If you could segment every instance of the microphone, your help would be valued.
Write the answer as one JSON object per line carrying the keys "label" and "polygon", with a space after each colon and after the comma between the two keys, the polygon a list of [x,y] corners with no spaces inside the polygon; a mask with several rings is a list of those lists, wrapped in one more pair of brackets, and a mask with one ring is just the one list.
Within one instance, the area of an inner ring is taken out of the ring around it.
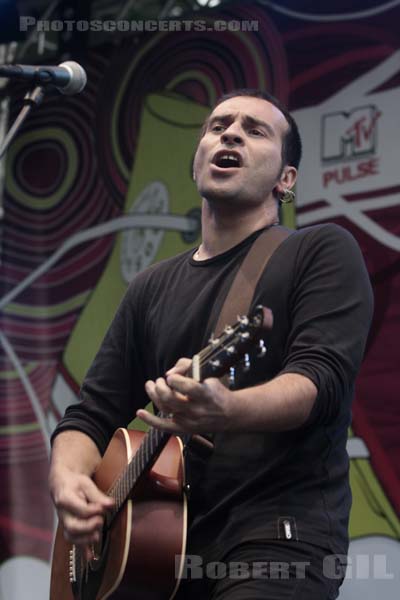
{"label": "microphone", "polygon": [[66,61],[57,66],[40,66],[36,65],[32,66],[26,65],[0,65],[0,77],[21,79],[31,81],[38,85],[42,85],[52,84],[62,93],[66,95],[72,95],[81,92],[84,88],[87,82],[87,76],[85,71],[81,65],[73,61]]}

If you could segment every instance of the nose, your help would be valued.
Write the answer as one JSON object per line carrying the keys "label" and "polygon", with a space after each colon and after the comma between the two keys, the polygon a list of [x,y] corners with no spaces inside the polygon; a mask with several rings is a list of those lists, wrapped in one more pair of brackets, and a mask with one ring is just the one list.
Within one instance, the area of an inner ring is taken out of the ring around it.
{"label": "nose", "polygon": [[241,133],[240,128],[237,124],[233,123],[225,129],[221,136],[221,142],[230,145],[243,145],[243,138]]}

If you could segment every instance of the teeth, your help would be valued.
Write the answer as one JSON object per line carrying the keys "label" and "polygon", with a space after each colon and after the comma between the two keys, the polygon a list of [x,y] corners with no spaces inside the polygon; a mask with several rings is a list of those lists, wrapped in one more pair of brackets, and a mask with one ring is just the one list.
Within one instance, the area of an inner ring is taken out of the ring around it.
{"label": "teeth", "polygon": [[216,162],[218,165],[228,167],[226,166],[230,166],[226,163],[231,163],[232,165],[234,164],[235,166],[240,164],[240,160],[237,156],[226,153],[219,156]]}

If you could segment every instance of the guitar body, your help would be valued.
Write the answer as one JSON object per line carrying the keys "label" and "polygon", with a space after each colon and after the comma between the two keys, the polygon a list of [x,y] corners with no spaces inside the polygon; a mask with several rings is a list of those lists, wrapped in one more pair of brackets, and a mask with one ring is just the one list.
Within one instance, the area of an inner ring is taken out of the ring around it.
{"label": "guitar body", "polygon": [[[186,503],[182,444],[179,438],[171,437],[150,471],[142,477],[115,517],[100,543],[94,546],[95,559],[87,563],[81,555],[80,549],[65,540],[61,524],[57,530],[52,564],[50,600],[153,600],[172,600],[178,588],[183,565],[186,543],[187,508]],[[107,494],[140,445],[144,436],[144,432],[122,429],[116,431],[94,476],[95,484]],[[74,580],[70,582],[70,568]]]}

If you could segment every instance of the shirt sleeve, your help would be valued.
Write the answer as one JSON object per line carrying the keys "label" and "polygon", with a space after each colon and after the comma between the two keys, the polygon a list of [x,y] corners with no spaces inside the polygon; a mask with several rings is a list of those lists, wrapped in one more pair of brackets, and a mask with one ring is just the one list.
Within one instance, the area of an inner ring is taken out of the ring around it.
{"label": "shirt sleeve", "polygon": [[65,414],[52,435],[52,439],[62,431],[72,429],[81,431],[91,437],[103,454],[115,430],[119,427],[125,427],[134,418],[136,410],[148,402],[144,389],[145,378],[140,350],[143,336],[142,326],[143,322],[139,317],[140,310],[137,291],[134,280],[123,299],[107,332],[100,348],[83,382],[80,392],[81,401],[68,407]]}
{"label": "shirt sleeve", "polygon": [[353,393],[354,382],[361,363],[373,312],[373,297],[370,281],[361,252],[353,236],[343,228],[333,224],[311,228],[304,238],[296,264],[290,310],[292,320],[284,355],[283,368],[280,373],[297,373],[308,377],[317,386],[318,394],[306,426],[315,423],[329,423],[338,413],[344,401],[349,403]]}

